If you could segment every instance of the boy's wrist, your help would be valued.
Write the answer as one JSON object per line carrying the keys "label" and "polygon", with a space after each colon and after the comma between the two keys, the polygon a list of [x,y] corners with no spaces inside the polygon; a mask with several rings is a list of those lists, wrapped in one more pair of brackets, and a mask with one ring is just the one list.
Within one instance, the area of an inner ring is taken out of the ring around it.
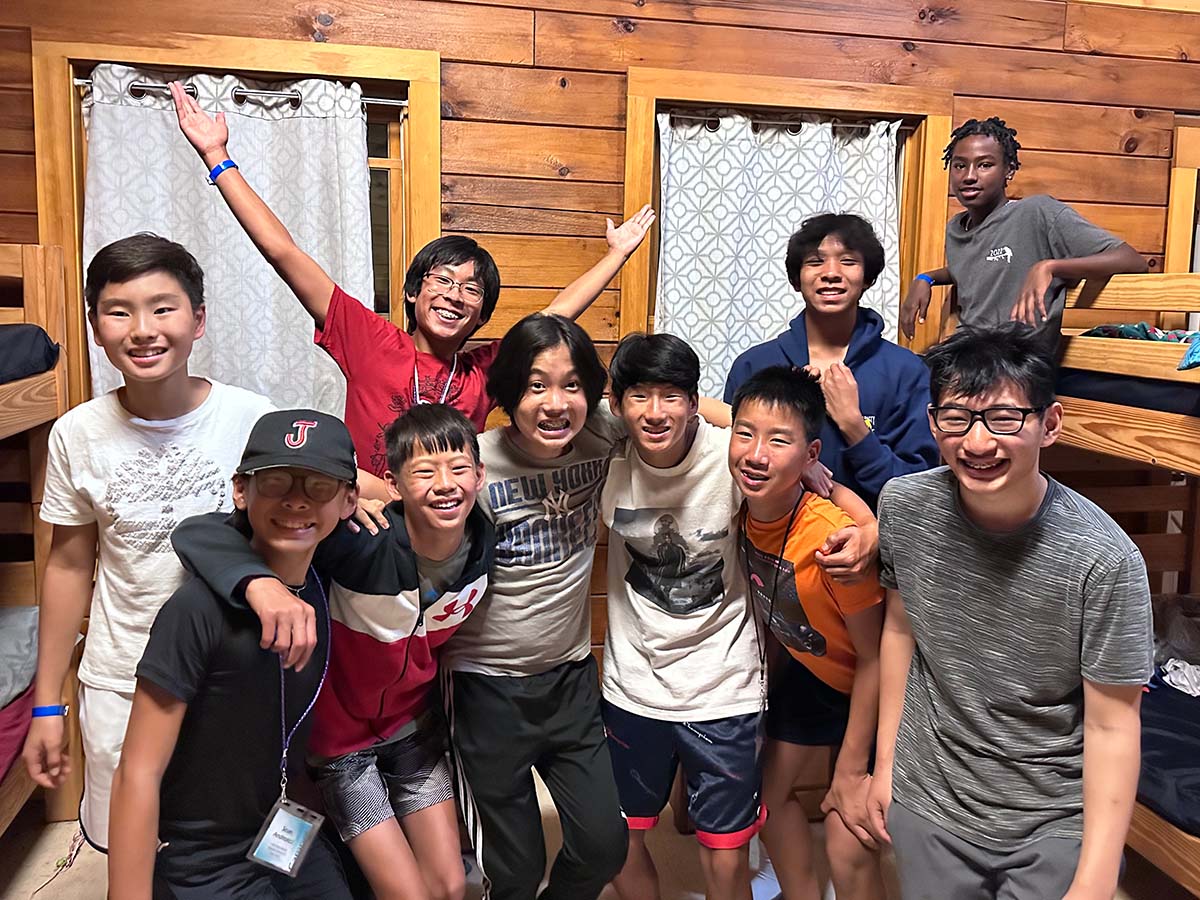
{"label": "boy's wrist", "polygon": [[214,150],[202,152],[201,157],[206,167],[210,170],[225,160],[230,158],[226,147],[222,146]]}

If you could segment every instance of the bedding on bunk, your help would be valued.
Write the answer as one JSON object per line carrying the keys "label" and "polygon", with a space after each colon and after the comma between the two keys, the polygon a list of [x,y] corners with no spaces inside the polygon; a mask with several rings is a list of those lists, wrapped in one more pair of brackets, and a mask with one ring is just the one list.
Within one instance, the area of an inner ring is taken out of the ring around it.
{"label": "bedding on bunk", "polygon": [[1173,343],[1184,343],[1190,345],[1177,367],[1180,371],[1200,366],[1200,331],[1190,331],[1183,329],[1162,330],[1145,322],[1135,324],[1108,324],[1096,326],[1082,333],[1080,337],[1100,337],[1116,339],[1126,339]]}
{"label": "bedding on bunk", "polygon": [[20,754],[29,725],[33,699],[33,681],[36,670],[38,608],[34,606],[0,608],[0,780],[4,777],[12,764]]}
{"label": "bedding on bunk", "polygon": [[1144,695],[1141,709],[1142,729],[1142,757],[1137,799],[1167,821],[1189,834],[1200,836],[1200,714],[1200,700],[1166,684],[1156,677],[1150,690]]}
{"label": "bedding on bunk", "polygon": [[53,368],[58,359],[60,349],[39,326],[28,324],[0,325],[0,384],[18,380],[45,372]]}
{"label": "bedding on bunk", "polygon": [[[1060,368],[1058,375],[1057,392],[1060,396],[1096,401],[1128,407],[1200,417],[1200,386],[1172,381],[1096,372],[1071,368]],[[1200,341],[1192,345],[1200,348]]]}

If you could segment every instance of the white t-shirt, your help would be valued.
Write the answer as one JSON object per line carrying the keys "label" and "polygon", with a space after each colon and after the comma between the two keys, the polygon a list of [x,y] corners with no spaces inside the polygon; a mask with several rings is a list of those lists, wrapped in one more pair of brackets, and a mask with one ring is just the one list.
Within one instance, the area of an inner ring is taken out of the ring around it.
{"label": "white t-shirt", "polygon": [[232,509],[231,477],[239,462],[252,425],[274,406],[259,394],[212,381],[210,394],[198,408],[173,420],[147,420],[134,417],[120,403],[115,390],[70,410],[56,422],[50,434],[45,491],[40,513],[42,520],[59,526],[98,525],[98,565],[85,650],[79,672],[80,681],[90,687],[125,692],[135,689],[135,671],[157,612],[184,579],[185,573],[172,548],[169,537],[177,524],[189,516]]}
{"label": "white t-shirt", "polygon": [[665,469],[650,467],[640,457],[631,440],[623,441],[614,453],[601,502],[602,518],[610,530],[608,556],[608,619],[602,681],[603,697],[616,706],[642,716],[673,722],[703,721],[757,712],[760,708],[758,637],[738,562],[736,517],[742,497],[727,467],[729,432],[700,420],[692,447],[680,465]]}

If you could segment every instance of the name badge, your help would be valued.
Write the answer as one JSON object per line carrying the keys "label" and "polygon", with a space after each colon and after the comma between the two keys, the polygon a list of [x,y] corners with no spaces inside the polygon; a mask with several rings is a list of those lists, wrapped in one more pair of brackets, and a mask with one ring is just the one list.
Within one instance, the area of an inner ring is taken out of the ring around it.
{"label": "name badge", "polygon": [[246,856],[251,861],[293,877],[297,874],[306,856],[319,836],[320,828],[324,820],[323,816],[281,796],[273,806]]}

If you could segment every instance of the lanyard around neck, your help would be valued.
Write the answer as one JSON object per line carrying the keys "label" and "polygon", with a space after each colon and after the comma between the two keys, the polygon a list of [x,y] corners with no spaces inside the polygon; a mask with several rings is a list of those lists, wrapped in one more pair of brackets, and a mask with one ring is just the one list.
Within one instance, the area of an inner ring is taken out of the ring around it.
{"label": "lanyard around neck", "polygon": [[281,736],[282,750],[280,769],[281,777],[281,797],[286,796],[287,774],[287,755],[290,744],[303,722],[312,710],[323,686],[326,678],[329,662],[330,613],[327,598],[319,578],[310,565],[308,576],[313,579],[320,595],[325,614],[326,628],[326,650],[324,664],[320,680],[311,700],[289,732],[286,726],[286,705],[284,668],[282,658],[279,659],[280,687]]}
{"label": "lanyard around neck", "polygon": [[[449,394],[457,368],[457,351],[452,358],[452,364],[444,388],[438,401],[439,404],[444,404]],[[427,402],[421,399],[420,392],[419,372],[416,360],[414,356],[413,367],[414,365],[413,382],[413,406]]]}
{"label": "lanyard around neck", "polygon": [[[781,540],[770,591],[768,610],[764,627],[768,631],[772,629],[780,573],[783,567],[788,538],[805,495],[802,490],[791,511]],[[753,608],[756,603],[753,593],[754,587],[751,576],[750,553],[754,545],[749,538],[747,523],[749,516],[749,511],[747,506],[742,512],[739,522],[739,536],[744,556],[748,599]],[[756,626],[755,633],[759,648],[760,682],[765,683],[767,650],[764,637]]]}

